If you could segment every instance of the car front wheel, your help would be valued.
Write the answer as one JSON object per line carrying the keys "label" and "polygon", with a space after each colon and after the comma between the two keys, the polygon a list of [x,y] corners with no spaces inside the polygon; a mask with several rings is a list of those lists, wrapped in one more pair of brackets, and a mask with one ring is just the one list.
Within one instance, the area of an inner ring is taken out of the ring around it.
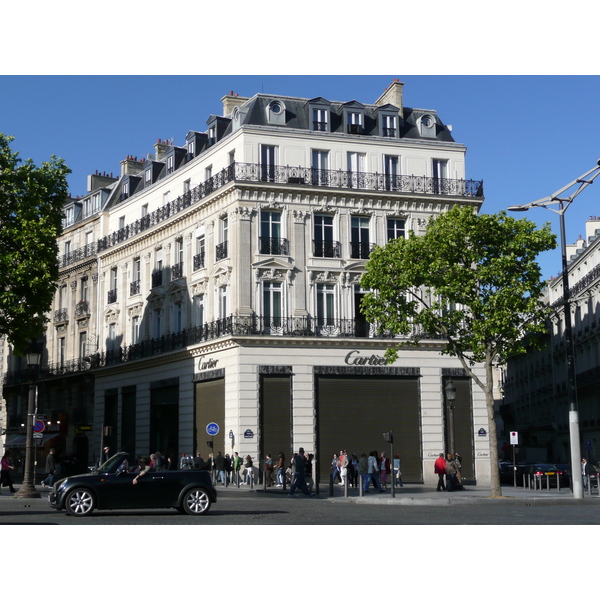
{"label": "car front wheel", "polygon": [[95,507],[95,501],[91,492],[85,489],[77,489],[68,493],[65,503],[65,508],[68,513],[73,516],[86,516],[92,513]]}
{"label": "car front wheel", "polygon": [[185,512],[190,515],[198,515],[205,514],[210,509],[211,501],[207,492],[201,488],[194,488],[185,493],[182,503],[182,507]]}

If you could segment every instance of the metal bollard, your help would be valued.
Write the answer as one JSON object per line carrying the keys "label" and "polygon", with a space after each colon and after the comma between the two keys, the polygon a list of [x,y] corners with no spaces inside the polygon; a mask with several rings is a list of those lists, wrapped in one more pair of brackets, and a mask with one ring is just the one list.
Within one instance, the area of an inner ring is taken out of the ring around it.
{"label": "metal bollard", "polygon": [[359,475],[359,481],[360,479],[359,488],[359,496],[362,497],[363,497],[364,493],[364,483],[362,475]]}
{"label": "metal bollard", "polygon": [[329,491],[329,495],[332,496],[334,495],[334,487],[333,478],[333,474],[330,475]]}
{"label": "metal bollard", "polygon": [[547,490],[550,491],[549,476],[550,475],[546,474],[547,486]]}
{"label": "metal bollard", "polygon": [[250,475],[250,489],[253,489],[254,485],[254,468],[252,467]]}
{"label": "metal bollard", "polygon": [[344,480],[344,497],[348,498],[348,477],[347,474]]}

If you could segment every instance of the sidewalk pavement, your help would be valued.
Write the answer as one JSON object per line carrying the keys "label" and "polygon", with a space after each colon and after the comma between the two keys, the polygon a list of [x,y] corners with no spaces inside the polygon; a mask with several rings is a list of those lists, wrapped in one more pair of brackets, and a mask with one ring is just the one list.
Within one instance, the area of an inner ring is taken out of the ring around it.
{"label": "sidewalk pavement", "polygon": [[[478,503],[494,503],[543,504],[562,504],[572,502],[600,503],[600,498],[597,488],[593,489],[593,496],[585,490],[583,500],[574,500],[572,491],[568,488],[558,490],[555,488],[538,490],[509,486],[501,486],[502,497],[492,497],[490,487],[465,486],[464,490],[452,492],[436,491],[436,484],[406,484],[402,487],[396,488],[393,497],[389,485],[385,493],[378,493],[371,487],[370,492],[361,497],[357,488],[348,488],[348,495],[345,497],[344,488],[337,484],[333,486],[333,496],[331,496],[329,485],[320,484],[316,498],[337,502],[351,502],[361,504],[385,504],[418,506],[433,506]],[[225,490],[235,492],[251,492],[269,494],[280,494],[287,497],[289,486],[285,489],[274,487],[264,489],[261,483],[252,487],[245,485],[238,487],[230,485],[225,488],[221,485],[217,485],[217,494]],[[298,489],[295,494],[299,498],[304,498],[303,494]]]}
{"label": "sidewalk pavement", "polygon": [[[390,486],[381,494],[371,488],[370,493],[360,496],[358,488],[348,488],[346,497],[344,487],[337,484],[333,486],[333,495],[330,495],[330,486],[321,484],[315,499],[336,502],[348,502],[360,504],[425,506],[437,506],[479,503],[502,504],[513,503],[531,505],[568,504],[574,502],[600,504],[598,488],[593,489],[593,496],[584,490],[584,500],[575,500],[569,488],[557,490],[556,488],[538,490],[502,485],[502,497],[492,497],[490,487],[465,486],[464,490],[452,492],[436,491],[436,486],[432,484],[408,484],[396,489],[393,498]],[[232,484],[225,487],[220,484],[216,486],[217,494],[255,493],[259,494],[278,495],[285,499],[293,502],[293,498],[288,498],[289,486],[284,489],[279,487],[263,488],[262,484],[237,486]],[[37,484],[36,489],[40,494],[42,499],[46,502],[49,489]],[[2,488],[0,500],[14,497],[7,488]],[[296,497],[301,499],[305,496],[297,489]],[[19,488],[20,484],[15,481],[15,488]]]}

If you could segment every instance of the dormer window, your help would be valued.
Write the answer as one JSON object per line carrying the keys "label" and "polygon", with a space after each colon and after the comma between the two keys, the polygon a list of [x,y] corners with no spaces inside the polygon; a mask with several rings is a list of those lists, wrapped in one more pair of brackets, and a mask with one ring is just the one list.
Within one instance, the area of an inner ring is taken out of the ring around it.
{"label": "dormer window", "polygon": [[324,109],[313,109],[313,130],[318,131],[328,131],[328,115],[329,111]]}
{"label": "dormer window", "polygon": [[381,115],[381,134],[383,137],[396,138],[398,135],[398,119],[396,115]]}
{"label": "dormer window", "polygon": [[283,102],[279,100],[273,100],[267,105],[266,112],[267,122],[270,124],[281,125],[285,125],[285,106]]}
{"label": "dormer window", "polygon": [[173,173],[174,169],[174,155],[171,155],[167,157],[167,173],[169,174]]}
{"label": "dormer window", "polygon": [[145,171],[144,178],[144,186],[147,187],[151,185],[152,183],[152,172],[150,168],[149,168]]}
{"label": "dormer window", "polygon": [[122,196],[123,200],[128,198],[130,194],[129,181],[125,181],[123,184],[122,189]]}
{"label": "dormer window", "polygon": [[208,145],[211,146],[215,144],[216,142],[216,127],[214,126],[209,128],[208,135]]}
{"label": "dormer window", "polygon": [[349,134],[362,134],[364,126],[364,105],[356,101],[352,101],[343,105],[343,111],[345,132]]}
{"label": "dormer window", "polygon": [[419,122],[419,129],[421,137],[432,138],[436,138],[436,119],[431,115],[427,114],[420,117]]}

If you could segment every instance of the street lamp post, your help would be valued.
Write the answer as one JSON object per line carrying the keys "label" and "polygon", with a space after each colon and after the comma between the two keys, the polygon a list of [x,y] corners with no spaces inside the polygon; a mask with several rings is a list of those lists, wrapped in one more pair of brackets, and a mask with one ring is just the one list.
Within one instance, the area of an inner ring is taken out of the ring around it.
{"label": "street lamp post", "polygon": [[456,387],[452,384],[452,380],[450,379],[445,387],[445,391],[447,404],[448,418],[448,439],[449,445],[448,450],[453,456],[455,451],[455,442],[454,419],[454,409],[455,407],[454,402],[456,398]]}
{"label": "street lamp post", "polygon": [[35,381],[37,375],[36,371],[40,363],[42,354],[40,349],[35,341],[32,341],[26,353],[27,362],[30,372],[31,379],[29,387],[28,400],[28,407],[26,425],[26,444],[25,465],[23,481],[22,485],[13,497],[18,498],[40,498],[41,494],[36,490],[35,485],[34,452],[35,453],[33,434],[34,421],[36,416],[36,397],[37,387]]}
{"label": "street lamp post", "polygon": [[[571,456],[571,475],[573,487],[573,498],[578,499],[583,499],[583,486],[581,464],[581,452],[578,407],[576,381],[575,358],[572,328],[572,323],[569,302],[570,297],[564,214],[575,198],[586,187],[591,184],[600,173],[600,159],[595,167],[553,194],[537,201],[522,205],[508,206],[509,211],[526,211],[530,208],[538,207],[545,208],[559,215],[562,263],[563,304],[567,375],[567,396],[569,407],[569,433]],[[578,186],[570,196],[560,198],[561,194],[578,184]]]}

